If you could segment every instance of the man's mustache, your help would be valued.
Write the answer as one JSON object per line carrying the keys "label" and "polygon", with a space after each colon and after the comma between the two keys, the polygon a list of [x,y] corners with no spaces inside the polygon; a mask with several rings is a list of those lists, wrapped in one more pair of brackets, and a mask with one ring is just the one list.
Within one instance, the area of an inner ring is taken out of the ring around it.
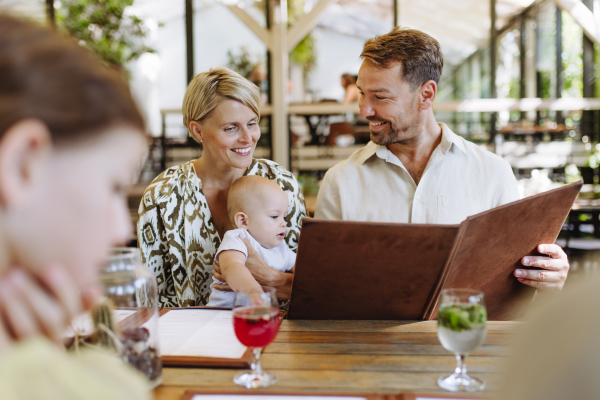
{"label": "man's mustache", "polygon": [[366,118],[369,122],[373,122],[377,123],[381,122],[385,123],[389,122],[389,121],[373,117],[368,117]]}

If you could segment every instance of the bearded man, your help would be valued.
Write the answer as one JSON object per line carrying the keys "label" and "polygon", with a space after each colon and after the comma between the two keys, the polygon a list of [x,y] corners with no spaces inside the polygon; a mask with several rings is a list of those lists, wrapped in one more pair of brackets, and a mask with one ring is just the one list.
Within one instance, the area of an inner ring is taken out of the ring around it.
{"label": "bearded man", "polygon": [[[367,41],[361,55],[363,62],[358,75],[357,85],[360,91],[359,107],[361,116],[369,121],[371,141],[348,159],[331,168],[325,176],[318,195],[315,217],[321,219],[382,222],[433,224],[458,224],[469,216],[519,199],[516,179],[509,164],[503,159],[455,134],[444,123],[437,123],[432,108],[443,66],[443,58],[438,41],[421,31],[396,27],[390,33]],[[544,293],[562,290],[569,268],[568,259],[562,249],[553,243],[538,246],[539,252],[550,257],[524,257],[522,263],[527,266],[542,267],[542,270],[517,269],[514,274],[520,282],[535,287]]]}

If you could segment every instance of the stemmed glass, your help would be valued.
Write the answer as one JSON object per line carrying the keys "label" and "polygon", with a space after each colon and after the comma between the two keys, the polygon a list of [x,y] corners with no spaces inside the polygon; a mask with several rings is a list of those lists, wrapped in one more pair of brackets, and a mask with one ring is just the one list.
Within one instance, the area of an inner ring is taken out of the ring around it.
{"label": "stemmed glass", "polygon": [[465,363],[466,356],[480,346],[485,340],[487,316],[482,292],[468,289],[446,289],[442,291],[441,304],[438,311],[438,337],[443,347],[447,350],[456,354],[457,366],[454,373],[448,376],[443,376],[438,379],[438,384],[441,388],[451,391],[457,391],[468,392],[482,390],[486,383],[479,379],[467,375],[467,369]]}
{"label": "stemmed glass", "polygon": [[260,363],[261,349],[271,343],[278,332],[280,320],[279,315],[279,306],[275,289],[271,288],[264,288],[264,292],[260,296],[260,300],[251,301],[249,296],[239,293],[235,293],[233,315],[234,331],[239,341],[244,345],[252,349],[253,358],[250,371],[238,373],[232,381],[236,384],[251,389],[271,386],[278,381],[278,376],[274,373],[268,373],[263,371]]}

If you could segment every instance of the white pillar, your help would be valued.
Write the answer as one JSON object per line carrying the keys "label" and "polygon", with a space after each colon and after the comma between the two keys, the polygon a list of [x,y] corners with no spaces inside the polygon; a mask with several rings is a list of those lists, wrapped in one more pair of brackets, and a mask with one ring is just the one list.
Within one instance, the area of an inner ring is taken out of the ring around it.
{"label": "white pillar", "polygon": [[288,118],[287,88],[288,74],[288,66],[289,58],[287,44],[287,0],[267,0],[270,8],[271,26],[271,40],[272,46],[270,67],[272,76],[271,100],[272,110],[272,130],[271,134],[273,155],[272,153],[272,159],[285,168],[289,169],[290,152]]}

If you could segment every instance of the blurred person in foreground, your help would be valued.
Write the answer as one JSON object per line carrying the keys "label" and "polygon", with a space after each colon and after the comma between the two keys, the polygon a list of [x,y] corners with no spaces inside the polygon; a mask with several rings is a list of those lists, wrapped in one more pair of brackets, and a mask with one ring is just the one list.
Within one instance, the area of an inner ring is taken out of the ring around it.
{"label": "blurred person in foreground", "polygon": [[[288,200],[284,242],[292,251],[296,252],[302,219],[306,216],[306,208],[300,187],[294,175],[273,161],[253,157],[261,133],[259,125],[260,113],[260,96],[257,86],[230,69],[221,67],[198,74],[189,84],[183,100],[184,123],[190,134],[203,148],[201,157],[178,166],[174,166],[161,173],[147,188],[140,204],[137,228],[138,240],[144,264],[155,274],[158,284],[160,307],[205,306],[209,300],[213,273],[216,281],[226,282],[217,263],[213,264],[217,251],[227,231],[235,228],[227,213],[227,198],[231,185],[243,176],[258,175],[274,181],[284,192]],[[254,249],[249,239],[243,238],[248,253],[245,265],[256,281],[263,286],[274,287],[280,299],[289,299],[293,274],[272,269]],[[216,290],[232,290],[226,285],[213,285]]]}
{"label": "blurred person in foreground", "polygon": [[511,400],[553,400],[576,399],[600,399],[600,380],[597,375],[600,370],[600,306],[600,275],[589,279],[570,283],[565,290],[547,301],[534,304],[528,312],[528,321],[519,327],[518,335],[514,335],[513,344],[510,348],[511,353],[507,359],[498,392],[494,399]]}
{"label": "blurred person in foreground", "polygon": [[[388,34],[368,40],[365,44],[361,56],[364,60],[359,71],[357,85],[360,92],[359,107],[361,116],[369,121],[371,141],[348,159],[336,165],[326,173],[318,194],[315,217],[321,219],[401,223],[458,224],[469,216],[519,199],[516,179],[508,162],[453,133],[445,124],[437,122],[432,109],[443,67],[443,58],[438,41],[419,30],[395,28]],[[566,279],[569,268],[567,256],[561,248],[554,244],[538,245],[538,251],[549,256],[523,257],[522,264],[542,270],[516,269],[515,276],[521,283],[535,287],[540,292],[550,293],[560,291]]]}
{"label": "blurred person in foreground", "polygon": [[145,378],[117,358],[95,351],[82,351],[80,355],[67,354],[59,342],[73,317],[90,308],[94,299],[96,274],[103,259],[112,245],[126,242],[131,230],[124,194],[139,164],[146,145],[143,121],[124,82],[96,60],[88,50],[46,28],[0,14],[0,316],[0,399],[149,399]]}

